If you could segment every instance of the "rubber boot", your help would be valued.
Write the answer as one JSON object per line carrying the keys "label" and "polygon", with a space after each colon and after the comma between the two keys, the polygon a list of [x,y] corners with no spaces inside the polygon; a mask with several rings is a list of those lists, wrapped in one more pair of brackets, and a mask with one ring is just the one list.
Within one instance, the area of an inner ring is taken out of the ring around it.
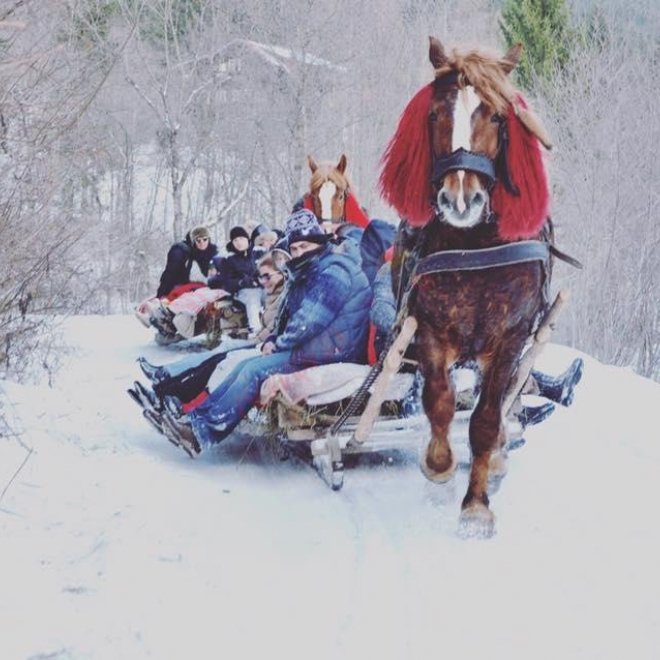
{"label": "rubber boot", "polygon": [[538,371],[534,370],[530,373],[538,385],[540,395],[563,406],[567,407],[571,405],[574,399],[574,388],[580,381],[583,373],[584,363],[581,358],[576,358],[565,372],[557,377],[553,377]]}
{"label": "rubber boot", "polygon": [[144,357],[139,357],[137,361],[143,373],[153,384],[159,384],[166,380],[169,376],[165,368],[160,366],[151,365]]}
{"label": "rubber boot", "polygon": [[555,408],[555,404],[549,402],[537,407],[524,406],[517,416],[523,428],[535,425],[541,422],[554,412]]}

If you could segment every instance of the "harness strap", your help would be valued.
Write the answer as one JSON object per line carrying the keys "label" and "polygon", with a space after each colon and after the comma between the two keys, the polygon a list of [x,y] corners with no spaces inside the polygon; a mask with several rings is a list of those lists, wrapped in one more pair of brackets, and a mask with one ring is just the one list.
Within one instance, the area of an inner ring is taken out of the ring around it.
{"label": "harness strap", "polygon": [[467,170],[479,173],[487,177],[490,181],[494,181],[496,177],[495,170],[495,166],[492,160],[485,155],[468,151],[461,147],[445,157],[433,157],[433,164],[432,181],[437,181],[443,178],[447,172],[458,170]]}
{"label": "harness strap", "polygon": [[436,252],[421,259],[416,266],[414,273],[414,279],[433,273],[439,272],[469,270],[478,270],[539,260],[544,262],[548,260],[550,252],[549,244],[541,241],[529,240],[492,247],[473,250],[455,250]]}
{"label": "harness strap", "polygon": [[563,252],[551,244],[550,247],[550,251],[554,256],[579,269],[583,269],[583,264],[578,260]]}

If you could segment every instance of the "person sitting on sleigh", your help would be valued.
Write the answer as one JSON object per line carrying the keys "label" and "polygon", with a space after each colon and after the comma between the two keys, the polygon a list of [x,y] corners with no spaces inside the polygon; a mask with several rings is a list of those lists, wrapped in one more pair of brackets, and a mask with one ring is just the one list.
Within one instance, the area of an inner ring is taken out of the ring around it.
{"label": "person sitting on sleigh", "polygon": [[188,412],[204,401],[210,390],[214,389],[239,362],[259,354],[256,345],[266,340],[274,331],[276,318],[284,288],[284,275],[275,265],[274,253],[268,253],[258,261],[258,281],[263,288],[264,302],[261,318],[262,327],[253,340],[236,338],[224,338],[216,348],[206,351],[193,353],[166,365],[153,365],[143,357],[138,358],[138,363],[142,371],[150,382],[152,389],[144,386],[140,381],[136,381],[128,391],[129,396],[143,409],[143,416],[162,433],[161,415],[166,397],[173,395],[182,401],[184,411]]}
{"label": "person sitting on sleigh", "polygon": [[316,217],[310,210],[303,209],[290,216],[286,223],[285,233],[292,259],[287,265],[288,286],[276,333],[264,342],[259,356],[247,360],[236,366],[220,386],[213,391],[207,400],[189,414],[176,417],[180,410],[172,410],[172,399],[163,416],[163,429],[169,440],[180,446],[191,456],[199,454],[203,448],[216,444],[228,436],[258,400],[261,384],[273,373],[291,373],[316,365],[340,362],[360,362],[365,360],[368,328],[368,315],[372,294],[370,285],[354,252],[337,250],[320,226]]}

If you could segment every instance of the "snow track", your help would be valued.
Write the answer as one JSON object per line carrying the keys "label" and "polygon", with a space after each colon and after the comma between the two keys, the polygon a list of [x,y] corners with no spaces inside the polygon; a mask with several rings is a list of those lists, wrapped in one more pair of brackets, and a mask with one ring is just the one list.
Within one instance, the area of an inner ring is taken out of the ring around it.
{"label": "snow track", "polygon": [[[492,501],[499,532],[491,541],[461,541],[454,533],[467,474],[459,471],[455,487],[440,488],[423,480],[413,452],[387,460],[362,459],[346,469],[344,490],[332,493],[311,470],[293,461],[280,462],[268,449],[246,438],[232,438],[194,462],[150,429],[124,391],[140,373],[133,360],[141,353],[154,361],[177,356],[151,343],[149,334],[130,317],[78,317],[66,322],[67,335],[77,347],[52,387],[4,384],[24,432],[19,441],[34,450],[0,502],[0,659],[87,658],[281,657],[320,660],[363,656],[392,659],[429,657],[585,660],[656,659],[660,629],[656,477],[660,462],[655,413],[660,403],[660,386],[589,358],[574,405],[526,433],[527,445],[510,455],[509,473]],[[27,455],[15,438],[0,438],[0,493]],[[540,366],[558,374],[577,352],[551,345]]]}

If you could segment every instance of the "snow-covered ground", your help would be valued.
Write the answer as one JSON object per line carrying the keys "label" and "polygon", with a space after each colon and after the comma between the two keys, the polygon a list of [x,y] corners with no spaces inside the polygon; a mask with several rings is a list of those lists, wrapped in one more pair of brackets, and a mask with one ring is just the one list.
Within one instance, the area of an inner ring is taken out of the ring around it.
{"label": "snow-covered ground", "polygon": [[[22,434],[0,443],[0,547],[0,659],[137,658],[292,658],[504,658],[508,660],[660,658],[660,532],[655,481],[660,467],[660,440],[656,418],[660,403],[660,385],[584,356],[587,368],[573,405],[526,432],[527,445],[511,454],[509,474],[492,500],[499,533],[489,541],[462,541],[454,534],[466,477],[459,473],[454,490],[427,484],[413,460],[359,465],[347,472],[343,491],[332,493],[308,467],[277,460],[257,442],[235,438],[194,462],[149,428],[124,391],[139,374],[135,359],[140,353],[156,361],[176,357],[153,344],[149,333],[130,316],[73,318],[66,324],[68,338],[78,348],[51,387],[4,384]],[[538,364],[551,373],[561,372],[577,352],[551,345]],[[34,450],[7,489],[28,451]]]}

